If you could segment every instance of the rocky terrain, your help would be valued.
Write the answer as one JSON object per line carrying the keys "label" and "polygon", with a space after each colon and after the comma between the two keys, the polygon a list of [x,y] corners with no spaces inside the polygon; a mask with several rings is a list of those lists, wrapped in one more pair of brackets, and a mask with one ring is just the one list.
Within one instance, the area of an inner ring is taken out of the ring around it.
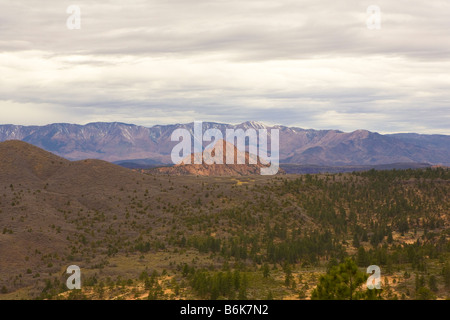
{"label": "rocky terrain", "polygon": [[[263,164],[258,156],[245,152],[241,152],[233,145],[223,140],[219,140],[211,149],[199,154],[191,154],[189,162],[187,158],[180,163],[170,167],[161,167],[143,171],[143,172],[157,174],[180,175],[216,176],[236,176],[257,175],[261,175],[261,168],[269,166],[264,164]],[[232,164],[227,164],[226,154],[229,149],[234,156]],[[214,163],[215,157],[220,157],[222,163]],[[277,174],[285,174],[284,169],[278,168]],[[243,164],[238,164],[238,156],[245,160]],[[223,146],[219,149],[217,148],[218,144]],[[195,164],[197,158],[197,162],[203,162],[200,164]]]}

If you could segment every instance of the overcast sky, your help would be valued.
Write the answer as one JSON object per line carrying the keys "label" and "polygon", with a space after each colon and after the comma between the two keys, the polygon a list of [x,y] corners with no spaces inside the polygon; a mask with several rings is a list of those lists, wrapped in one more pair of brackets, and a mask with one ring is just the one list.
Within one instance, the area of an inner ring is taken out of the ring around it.
{"label": "overcast sky", "polygon": [[[83,124],[96,121],[116,121],[149,126],[157,124],[185,123],[196,120],[235,123],[251,120],[304,128],[352,130],[366,129],[383,133],[391,132],[450,133],[450,1],[446,0],[375,0],[314,0],[128,0],[124,1],[52,0],[0,0],[0,122],[26,125],[65,122]],[[81,8],[81,30],[67,29],[66,22],[70,15],[66,11],[71,4]],[[381,29],[367,28],[368,5],[377,5],[381,10]]]}

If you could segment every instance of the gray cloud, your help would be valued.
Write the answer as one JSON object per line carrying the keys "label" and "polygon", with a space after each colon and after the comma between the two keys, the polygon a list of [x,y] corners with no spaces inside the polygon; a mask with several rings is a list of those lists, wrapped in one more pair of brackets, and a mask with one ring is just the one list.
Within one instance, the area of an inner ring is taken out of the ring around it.
{"label": "gray cloud", "polygon": [[[60,1],[4,0],[0,6],[0,113],[2,123],[41,124],[58,121],[62,122],[119,121],[147,125],[198,120],[236,123],[249,120],[322,129],[333,128],[348,131],[362,128],[383,132],[415,131],[427,133],[450,133],[449,119],[450,55],[450,2],[443,0],[436,0],[431,3],[420,1],[377,1],[382,13],[381,30],[368,30],[366,25],[368,1],[255,1],[186,0],[146,1],[142,0],[122,1],[112,0],[95,3],[91,1]],[[79,5],[82,13],[81,30],[67,30],[66,25],[66,8],[73,4]]]}

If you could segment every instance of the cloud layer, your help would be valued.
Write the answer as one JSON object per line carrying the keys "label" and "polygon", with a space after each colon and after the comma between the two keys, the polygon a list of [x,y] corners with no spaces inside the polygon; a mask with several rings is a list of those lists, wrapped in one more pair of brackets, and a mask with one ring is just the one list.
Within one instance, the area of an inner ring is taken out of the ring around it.
{"label": "cloud layer", "polygon": [[[249,120],[309,128],[351,130],[362,128],[380,132],[413,132],[450,134],[450,18],[450,4],[447,0],[421,1],[350,1],[184,0],[157,0],[103,1],[97,4],[86,0],[62,1],[3,0],[0,9],[0,109],[1,123],[40,124],[55,122],[87,123],[93,121],[118,121],[146,125],[186,122],[197,120],[237,123]],[[70,4],[81,7],[81,30],[70,30],[66,28],[67,8]],[[381,30],[369,30],[366,25],[368,6],[373,4],[381,7]]]}

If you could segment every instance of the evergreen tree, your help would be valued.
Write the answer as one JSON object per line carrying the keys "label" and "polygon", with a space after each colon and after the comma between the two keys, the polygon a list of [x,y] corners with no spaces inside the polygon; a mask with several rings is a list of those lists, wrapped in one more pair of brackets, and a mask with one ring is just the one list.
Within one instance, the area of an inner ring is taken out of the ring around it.
{"label": "evergreen tree", "polygon": [[263,276],[264,278],[268,278],[270,275],[270,268],[268,264],[266,262],[262,267]]}
{"label": "evergreen tree", "polygon": [[444,284],[447,289],[450,290],[450,264],[448,263],[446,263],[442,270],[442,274],[444,279]]}
{"label": "evergreen tree", "polygon": [[437,292],[438,290],[436,277],[433,275],[431,275],[428,280],[428,285],[430,289],[434,292]]}
{"label": "evergreen tree", "polygon": [[344,300],[367,299],[373,296],[373,293],[363,291],[361,287],[365,282],[368,276],[363,272],[359,270],[355,262],[347,257],[344,262],[330,269],[326,274],[321,276],[319,280],[319,283],[312,293],[311,299],[316,300]]}
{"label": "evergreen tree", "polygon": [[363,246],[359,247],[357,255],[357,263],[359,267],[367,267],[368,265],[368,261],[367,254]]}

